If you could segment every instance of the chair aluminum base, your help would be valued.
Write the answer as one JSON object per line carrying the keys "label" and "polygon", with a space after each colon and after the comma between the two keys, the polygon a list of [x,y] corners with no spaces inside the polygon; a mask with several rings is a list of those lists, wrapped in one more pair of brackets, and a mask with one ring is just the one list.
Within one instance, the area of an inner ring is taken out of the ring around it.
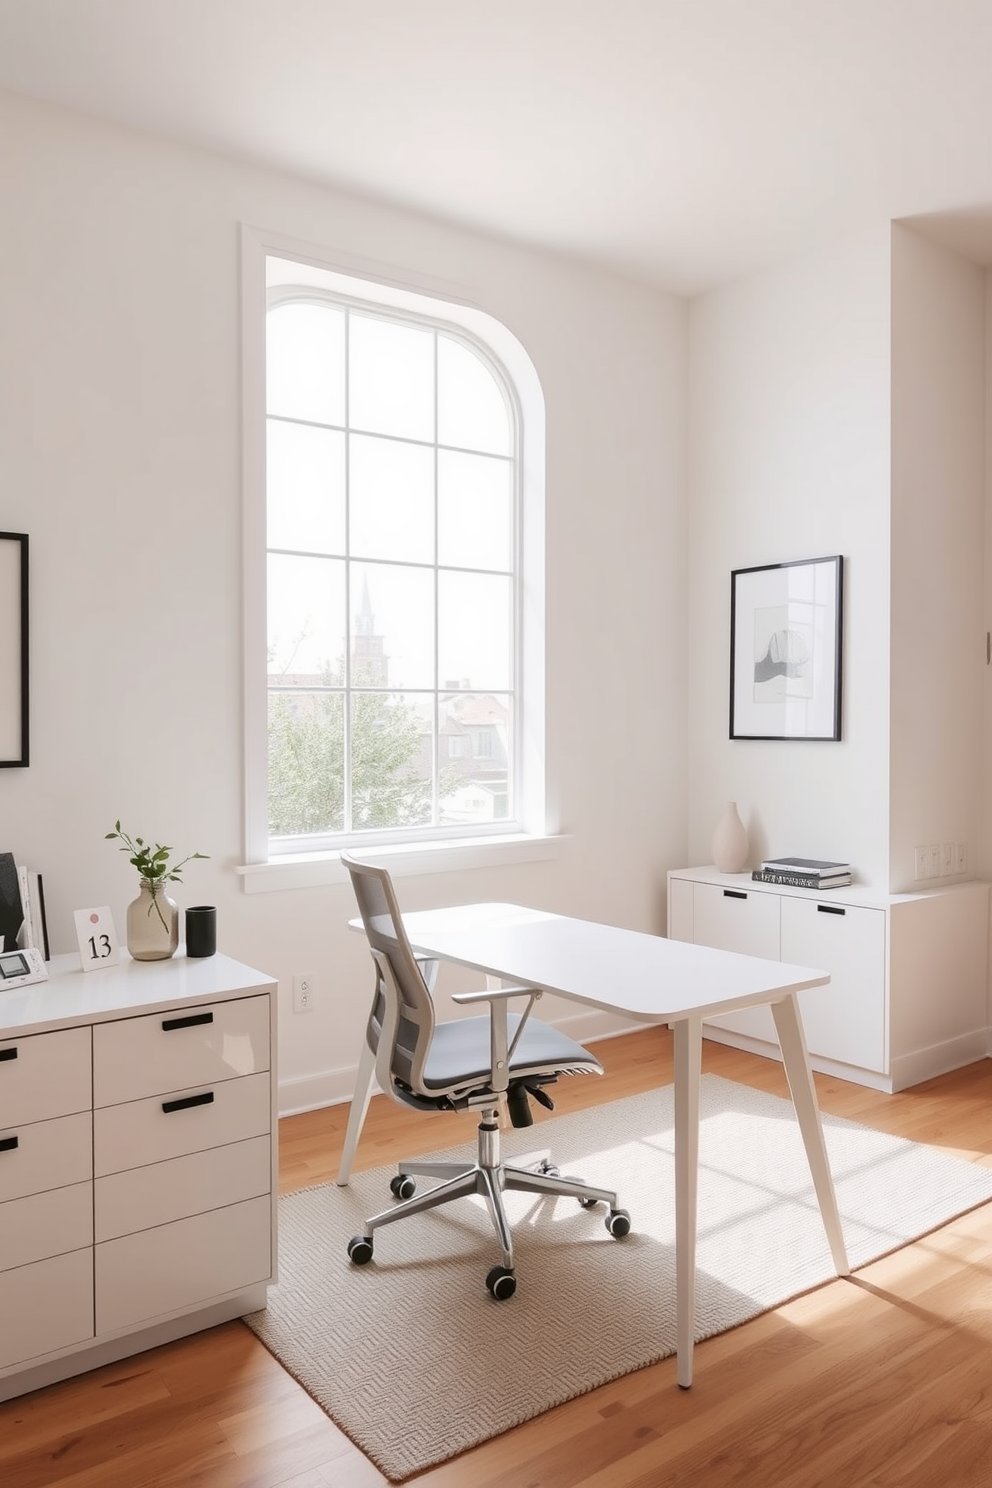
{"label": "chair aluminum base", "polygon": [[460,1197],[476,1194],[484,1196],[503,1254],[503,1266],[512,1271],[514,1263],[511,1231],[502,1198],[503,1190],[531,1192],[538,1195],[571,1197],[588,1206],[601,1202],[608,1205],[612,1214],[618,1209],[616,1192],[592,1186],[580,1180],[561,1176],[546,1159],[531,1167],[522,1167],[501,1161],[498,1125],[484,1120],[480,1123],[478,1160],[469,1168],[454,1162],[403,1161],[398,1166],[399,1176],[425,1176],[443,1180],[435,1188],[407,1199],[367,1220],[362,1234],[369,1241],[377,1228],[440,1206]]}

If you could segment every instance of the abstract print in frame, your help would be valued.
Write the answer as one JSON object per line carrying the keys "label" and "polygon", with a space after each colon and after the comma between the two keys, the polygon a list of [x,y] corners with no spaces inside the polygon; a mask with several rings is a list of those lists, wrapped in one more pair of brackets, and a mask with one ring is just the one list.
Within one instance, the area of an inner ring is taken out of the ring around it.
{"label": "abstract print in frame", "polygon": [[839,741],[841,736],[843,558],[839,555],[735,570],[731,579],[730,739],[793,739]]}

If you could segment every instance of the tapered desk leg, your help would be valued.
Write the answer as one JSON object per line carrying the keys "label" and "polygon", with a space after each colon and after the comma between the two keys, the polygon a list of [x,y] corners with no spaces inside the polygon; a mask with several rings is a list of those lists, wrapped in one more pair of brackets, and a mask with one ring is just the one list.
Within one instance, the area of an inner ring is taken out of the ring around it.
{"label": "tapered desk leg", "polygon": [[349,1118],[338,1171],[335,1181],[340,1187],[348,1184],[354,1157],[372,1093],[376,1059],[365,1038],[363,1038]]}
{"label": "tapered desk leg", "polygon": [[699,1123],[699,1105],[702,1021],[697,1017],[689,1017],[673,1025],[674,1057],[676,1220],[677,1358],[677,1380],[682,1389],[691,1387],[694,1333]]}
{"label": "tapered desk leg", "polygon": [[837,1274],[841,1276],[850,1275],[850,1270],[814,1085],[795,993],[771,1005],[783,1057],[783,1061],[806,1152],[826,1234]]}

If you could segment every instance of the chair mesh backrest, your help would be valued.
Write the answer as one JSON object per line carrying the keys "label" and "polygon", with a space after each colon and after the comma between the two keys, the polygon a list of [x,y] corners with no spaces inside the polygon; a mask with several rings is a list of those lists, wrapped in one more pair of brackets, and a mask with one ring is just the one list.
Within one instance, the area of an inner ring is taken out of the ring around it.
{"label": "chair mesh backrest", "polygon": [[[341,860],[349,872],[370,948],[388,957],[400,1002],[396,1026],[396,1035],[389,1061],[392,1076],[419,1093],[423,1093],[423,1067],[434,1032],[435,1018],[433,1001],[404,929],[398,904],[388,871],[342,853]],[[384,977],[378,979],[379,992],[370,1019],[368,1035],[370,1045],[376,1053],[384,1017],[384,1000],[392,994]]]}

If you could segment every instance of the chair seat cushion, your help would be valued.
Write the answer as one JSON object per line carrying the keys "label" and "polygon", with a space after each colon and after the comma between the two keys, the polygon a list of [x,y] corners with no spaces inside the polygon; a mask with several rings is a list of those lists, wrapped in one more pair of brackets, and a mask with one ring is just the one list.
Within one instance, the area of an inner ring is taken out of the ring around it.
{"label": "chair seat cushion", "polygon": [[[485,1089],[491,1073],[490,1018],[484,1015],[437,1023],[425,1066],[424,1084],[439,1093],[475,1085]],[[593,1054],[565,1034],[531,1017],[527,1022],[510,1066],[511,1078],[540,1073],[573,1072],[602,1073],[602,1066]],[[507,1021],[508,1040],[511,1044],[520,1020],[520,1014],[509,1013]]]}

